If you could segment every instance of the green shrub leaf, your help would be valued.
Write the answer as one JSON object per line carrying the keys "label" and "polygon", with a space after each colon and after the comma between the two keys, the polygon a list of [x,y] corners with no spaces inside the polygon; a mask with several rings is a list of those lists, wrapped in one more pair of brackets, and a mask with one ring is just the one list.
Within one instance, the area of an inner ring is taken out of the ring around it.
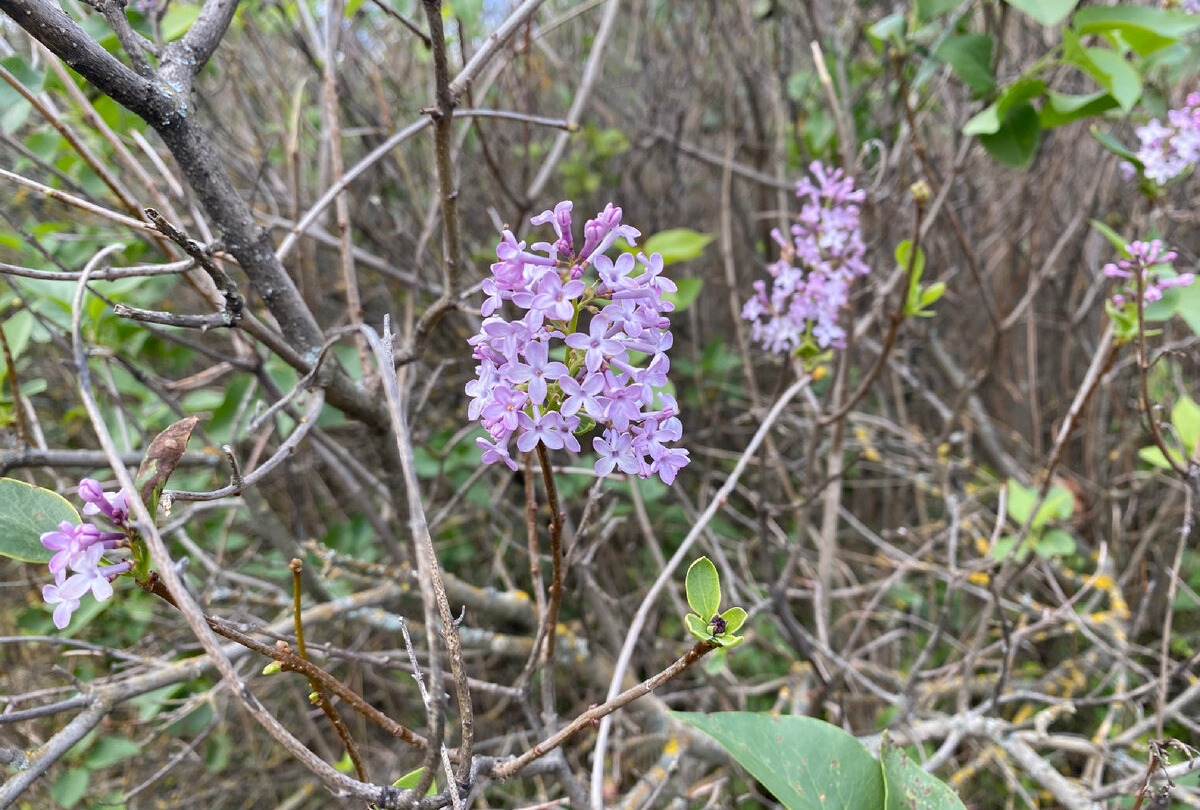
{"label": "green shrub leaf", "polygon": [[885,736],[881,748],[880,757],[886,794],[886,810],[964,810],[964,805],[952,789],[911,760],[906,753]]}
{"label": "green shrub leaf", "polygon": [[66,499],[54,492],[13,479],[3,478],[0,482],[0,528],[0,555],[25,562],[47,563],[53,554],[40,543],[41,533],[55,530],[61,522],[66,521],[75,524],[81,523],[80,515]]}
{"label": "green shrub leaf", "polygon": [[640,250],[648,255],[655,253],[661,254],[665,265],[697,258],[702,254],[704,248],[714,240],[713,236],[685,228],[677,228],[659,232],[648,238]]}
{"label": "green shrub leaf", "polygon": [[935,55],[949,65],[954,74],[976,93],[982,96],[990,94],[995,89],[995,80],[991,71],[993,41],[990,36],[979,34],[965,34],[947,37],[936,49]]}
{"label": "green shrub leaf", "polygon": [[718,572],[712,562],[706,557],[700,557],[690,565],[686,575],[686,594],[689,607],[707,624],[719,611],[721,596]]}
{"label": "green shrub leaf", "polygon": [[748,712],[690,713],[672,712],[675,718],[714,738],[745,769],[790,810],[817,808],[824,810],[867,810],[884,807],[885,789],[880,765],[854,737],[837,727],[813,718],[798,716],[777,717]]}
{"label": "green shrub leaf", "polygon": [[1062,22],[1073,10],[1080,0],[1004,0],[1011,6],[1022,12],[1044,26],[1052,26]]}

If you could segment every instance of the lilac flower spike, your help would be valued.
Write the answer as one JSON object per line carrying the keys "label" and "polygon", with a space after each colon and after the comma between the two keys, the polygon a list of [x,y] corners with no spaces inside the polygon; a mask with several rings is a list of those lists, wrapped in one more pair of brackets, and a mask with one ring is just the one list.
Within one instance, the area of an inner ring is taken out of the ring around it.
{"label": "lilac flower spike", "polygon": [[1106,276],[1125,281],[1112,297],[1113,304],[1122,308],[1128,301],[1137,301],[1137,287],[1136,274],[1142,275],[1143,304],[1161,300],[1163,296],[1163,290],[1171,287],[1192,285],[1195,277],[1190,273],[1168,276],[1164,274],[1177,255],[1174,251],[1165,249],[1161,240],[1147,241],[1135,241],[1125,246],[1130,258],[1121,258],[1117,262],[1107,264],[1103,269]]}
{"label": "lilac flower spike", "polygon": [[[530,452],[540,444],[550,450],[581,451],[576,435],[598,425],[602,432],[591,444],[600,457],[594,466],[598,476],[617,470],[642,477],[657,475],[668,484],[688,461],[687,451],[665,446],[683,435],[675,401],[665,391],[672,338],[667,314],[675,307],[662,296],[676,288],[663,274],[662,256],[624,253],[614,260],[605,254],[619,237],[634,245],[641,232],[622,223],[622,210],[610,204],[584,225],[581,249],[572,233],[572,202],[565,201],[531,219],[534,225],[552,225],[557,236],[554,242],[538,242],[528,248],[509,231],[503,233],[491,277],[483,282],[482,329],[468,341],[478,362],[476,379],[467,384],[470,417],[479,419],[491,437],[477,439],[484,464],[501,463],[516,471],[509,445],[515,437],[519,451]],[[507,303],[520,311],[520,318],[509,320],[499,313]],[[648,357],[643,368],[631,362],[632,351]]]}
{"label": "lilac flower spike", "polygon": [[762,280],[753,282],[754,295],[743,307],[742,317],[752,322],[752,339],[771,352],[782,353],[844,346],[845,331],[838,323],[839,312],[848,302],[850,285],[854,278],[869,273],[859,221],[859,204],[865,200],[865,192],[855,188],[853,180],[840,169],[829,170],[819,160],[809,166],[814,179],[802,178],[797,185],[797,195],[803,202],[789,241],[778,230],[771,234],[780,247],[780,259],[767,268],[773,279],[770,290]]}
{"label": "lilac flower spike", "polygon": [[[1141,142],[1136,154],[1143,167],[1145,177],[1162,186],[1184,173],[1200,161],[1200,92],[1188,94],[1183,108],[1169,110],[1166,123],[1154,118],[1134,131]],[[1196,8],[1200,10],[1200,2],[1196,2]]]}
{"label": "lilac flower spike", "polygon": [[82,597],[90,592],[97,601],[105,601],[113,595],[112,580],[131,569],[133,563],[128,560],[109,565],[100,565],[105,556],[128,545],[128,495],[124,490],[114,493],[106,493],[98,482],[92,479],[83,479],[79,486],[79,494],[85,505],[82,511],[86,515],[101,515],[119,531],[105,531],[90,523],[72,524],[64,520],[56,530],[42,534],[40,540],[44,547],[55,552],[48,565],[55,583],[43,586],[43,600],[54,607],[53,619],[57,629],[64,629],[69,623],[71,615],[80,607]]}

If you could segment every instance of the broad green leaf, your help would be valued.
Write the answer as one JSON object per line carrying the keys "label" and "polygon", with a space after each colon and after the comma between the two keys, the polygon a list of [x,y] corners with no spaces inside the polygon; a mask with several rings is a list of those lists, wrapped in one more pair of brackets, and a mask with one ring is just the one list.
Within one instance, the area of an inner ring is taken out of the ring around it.
{"label": "broad green leaf", "polygon": [[[32,110],[31,104],[6,82],[0,81],[0,132],[11,135],[24,124]],[[35,70],[20,55],[12,55],[0,59],[0,63],[21,85],[34,94],[40,93],[44,85],[44,74]]]}
{"label": "broad green leaf", "polygon": [[902,45],[907,26],[905,15],[901,12],[896,12],[882,18],[870,26],[868,30],[869,35],[879,42],[891,42],[897,45]]}
{"label": "broad green leaf", "polygon": [[665,265],[697,258],[701,255],[705,247],[714,240],[714,236],[685,228],[679,228],[659,232],[648,238],[642,247],[642,251],[648,255],[655,253],[661,254]]}
{"label": "broad green leaf", "polygon": [[[419,768],[408,773],[396,780],[393,784],[394,787],[410,790],[415,789],[418,785],[424,769]],[[437,791],[435,779],[426,795],[429,796],[435,795]]]}
{"label": "broad green leaf", "polygon": [[1044,26],[1053,26],[1065,19],[1078,4],[1079,0],[1004,0],[1011,6],[1022,12]]}
{"label": "broad green leaf", "polygon": [[1142,93],[1142,81],[1138,71],[1117,52],[1104,48],[1087,48],[1087,53],[1097,71],[1094,75],[1099,84],[1107,90],[1125,112],[1130,111],[1140,98]]}
{"label": "broad green leaf", "polygon": [[1143,56],[1168,46],[1200,28],[1200,17],[1180,11],[1127,4],[1112,6],[1090,6],[1079,10],[1072,19],[1072,28],[1081,35],[1119,32],[1122,40],[1139,54]]}
{"label": "broad green leaf", "polygon": [[1118,106],[1118,102],[1110,93],[1103,91],[1080,95],[1065,94],[1048,91],[1046,95],[1046,101],[1040,112],[1040,124],[1043,129],[1058,127],[1079,119],[1099,115]]}
{"label": "broad green leaf", "polygon": [[708,621],[693,613],[689,613],[684,617],[687,628],[690,634],[700,641],[712,642],[713,638],[713,634]]}
{"label": "broad green leaf", "polygon": [[188,31],[199,15],[200,5],[190,5],[172,4],[160,24],[161,33],[164,40],[171,41],[180,38]]}
{"label": "broad green leaf", "polygon": [[991,156],[1001,163],[1012,168],[1020,168],[1026,166],[1032,159],[1039,143],[1041,130],[1037,111],[1029,103],[1024,103],[1010,111],[997,132],[978,136],[980,142]]}
{"label": "broad green leaf", "polygon": [[1046,532],[1035,541],[1034,546],[1038,555],[1042,557],[1066,556],[1074,553],[1076,548],[1075,539],[1067,532],[1060,529],[1051,529]]}
{"label": "broad green leaf", "polygon": [[999,107],[997,103],[993,103],[970,118],[963,126],[962,133],[968,136],[978,136],[997,132],[1000,128],[1002,123],[999,114]]}
{"label": "broad green leaf", "polygon": [[673,303],[675,307],[674,312],[681,312],[691,307],[698,298],[703,287],[703,279],[698,277],[674,279],[677,288],[677,292],[668,292],[663,294],[663,300]]}
{"label": "broad green leaf", "polygon": [[686,575],[686,596],[690,608],[706,623],[718,614],[721,598],[719,575],[713,563],[706,557],[700,557],[690,565]]}
{"label": "broad green leaf", "polygon": [[885,736],[881,745],[880,758],[886,794],[885,810],[965,810],[963,803],[951,788],[910,759],[905,752]]}
{"label": "broad green leaf", "polygon": [[1015,554],[1017,561],[1023,560],[1028,554],[1028,546],[1023,544],[1019,547],[1016,546],[1016,538],[1012,536],[1003,536],[997,540],[990,550],[990,554],[992,558],[998,561],[1003,561]]}
{"label": "broad green leaf", "polygon": [[54,492],[13,479],[0,478],[0,555],[26,562],[47,563],[53,554],[40,543],[40,534],[58,529],[60,523],[65,521],[74,524],[81,523],[81,516],[66,499]]}
{"label": "broad green leaf", "polygon": [[[1139,449],[1138,453],[1138,457],[1145,462],[1155,467],[1166,470],[1170,470],[1174,469],[1172,465],[1163,454],[1159,448],[1155,446],[1150,446]],[[1177,465],[1181,467],[1186,466],[1185,462],[1181,453],[1174,449],[1170,449],[1170,455]]]}
{"label": "broad green leaf", "polygon": [[1034,529],[1040,528],[1052,520],[1066,520],[1073,514],[1075,503],[1074,495],[1067,488],[1054,484],[1047,493],[1046,497],[1032,523]]}
{"label": "broad green leaf", "polygon": [[955,9],[963,4],[964,0],[915,0],[914,5],[918,23],[924,23]]}
{"label": "broad green leaf", "polygon": [[977,135],[994,134],[1000,131],[1011,111],[1044,94],[1048,88],[1044,81],[1035,77],[1022,77],[1004,88],[996,102],[975,115],[963,127],[963,135]]}
{"label": "broad green leaf", "polygon": [[1171,423],[1175,429],[1188,454],[1192,454],[1200,437],[1200,405],[1184,394],[1174,405],[1171,412]]}
{"label": "broad green leaf", "polygon": [[915,258],[912,253],[912,240],[905,239],[898,244],[894,252],[894,256],[898,267],[906,271],[908,270],[910,262],[912,263],[912,275],[914,282],[918,281],[924,272],[925,264],[924,250],[918,248]]}
{"label": "broad green leaf", "polygon": [[98,770],[110,767],[118,762],[138,754],[142,749],[137,743],[124,737],[114,736],[99,736],[95,744],[89,749],[84,765],[90,770]]}
{"label": "broad green leaf", "polygon": [[1200,335],[1200,282],[1195,282],[1187,287],[1171,288],[1178,292],[1177,314],[1184,320],[1196,335]]}
{"label": "broad green leaf", "polygon": [[[32,313],[27,309],[23,308],[18,310],[5,320],[0,328],[2,328],[11,353],[14,359],[18,358],[24,350],[33,331],[35,320]],[[4,372],[0,372],[0,378],[3,377]]]}
{"label": "broad green leaf", "polygon": [[884,785],[880,765],[854,737],[837,727],[811,717],[791,716],[778,717],[746,712],[720,712],[711,714],[672,712],[672,716],[714,738],[745,769],[790,810],[867,810],[884,807]]}
{"label": "broad green leaf", "polygon": [[745,623],[747,616],[746,611],[740,607],[731,607],[721,614],[722,619],[726,622],[726,632],[732,634],[736,633]]}
{"label": "broad green leaf", "polygon": [[70,768],[58,775],[51,786],[50,792],[56,802],[63,808],[69,810],[79,803],[85,796],[90,779],[89,771],[83,768]]}
{"label": "broad green leaf", "polygon": [[1014,478],[1009,478],[1007,482],[1007,498],[1006,505],[1008,516],[1018,526],[1023,525],[1029,518],[1035,505],[1037,494],[1036,489],[1026,487]]}
{"label": "broad green leaf", "polygon": [[947,285],[943,282],[936,282],[923,290],[920,299],[920,305],[922,309],[926,308],[935,303],[944,295]]}
{"label": "broad green leaf", "polygon": [[947,37],[935,50],[935,55],[950,66],[953,72],[978,95],[988,95],[995,89],[995,80],[991,71],[991,64],[993,52],[993,41],[991,37],[983,34],[965,34]]}

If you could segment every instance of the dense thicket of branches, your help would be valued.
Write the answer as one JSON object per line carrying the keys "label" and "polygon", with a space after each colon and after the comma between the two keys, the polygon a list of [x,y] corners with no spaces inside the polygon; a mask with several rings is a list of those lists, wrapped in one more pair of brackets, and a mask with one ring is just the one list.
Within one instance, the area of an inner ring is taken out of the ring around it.
{"label": "dense thicket of branches", "polygon": [[[1199,565],[1189,548],[1191,482],[1145,470],[1137,451],[1148,443],[1133,350],[1106,355],[1103,266],[1113,249],[1088,223],[1098,218],[1132,239],[1157,227],[1193,266],[1200,230],[1187,183],[1150,207],[1081,123],[1049,132],[1028,170],[1003,169],[959,130],[980,105],[947,70],[918,51],[897,59],[866,36],[879,11],[866,3],[523,2],[498,39],[494,4],[417,2],[206,4],[185,36],[188,6],[143,4],[132,14],[111,0],[60,8],[47,0],[0,0],[0,56],[9,56],[0,92],[29,115],[0,120],[0,307],[8,342],[0,472],[66,493],[84,474],[113,479],[80,399],[69,312],[79,271],[172,263],[188,274],[91,283],[79,325],[103,419],[131,468],[160,429],[190,413],[202,418],[172,489],[204,492],[229,483],[226,443],[246,476],[302,430],[270,475],[216,502],[179,497],[161,531],[201,610],[232,633],[293,645],[290,559],[302,557],[308,657],[393,722],[459,747],[464,687],[470,688],[476,761],[450,766],[473,780],[473,807],[584,806],[597,753],[602,787],[589,800],[602,807],[769,806],[770,799],[711,746],[668,719],[668,710],[756,710],[818,715],[866,738],[887,728],[976,806],[1087,806],[1137,794],[1162,738],[1196,742]],[[716,237],[700,258],[667,268],[672,277],[704,280],[698,300],[675,318],[672,372],[692,461],[673,485],[592,482],[587,463],[556,454],[569,553],[555,665],[538,662],[539,616],[550,574],[541,474],[480,466],[462,390],[475,371],[466,338],[479,327],[478,295],[503,224],[525,234],[529,217],[569,197],[582,217],[614,201],[644,234],[684,226]],[[0,738],[9,794],[49,808],[87,773],[87,806],[331,807],[328,788],[383,802],[305,764],[199,659],[198,628],[161,598],[124,585],[100,614],[78,613],[70,633],[55,637],[40,596],[44,567],[5,562]],[[768,234],[795,210],[794,183],[812,158],[849,167],[869,196],[862,213],[873,274],[855,289],[849,346],[787,407],[694,548],[716,561],[729,599],[750,611],[746,644],[618,711],[601,752],[590,727],[506,783],[490,777],[605,697],[616,673],[627,686],[660,672],[687,651],[681,570],[645,611],[629,667],[618,656],[647,590],[729,475],[793,371],[749,345],[738,311],[777,248]],[[1071,493],[1073,554],[996,564],[988,545],[1020,529],[1003,512],[1005,481],[1039,486],[1048,472]],[[256,704],[326,763],[339,762],[344,748],[296,674],[258,677],[267,659],[233,645],[223,666],[252,687]],[[997,3],[970,4],[964,21],[997,37],[996,75],[1016,76],[1046,49],[1043,30]],[[1176,321],[1152,339],[1148,382],[1163,413],[1195,389],[1196,335]],[[336,698],[371,783],[385,785],[430,760]],[[887,339],[902,292],[893,248],[916,238],[948,291],[932,319],[907,321]],[[27,786],[13,786],[42,743],[59,739],[72,711],[99,733]],[[457,625],[461,662],[446,653],[421,538],[424,514]],[[397,403],[362,325],[381,330],[387,316],[396,335]],[[189,252],[146,218],[147,207],[198,243]],[[413,680],[414,663],[437,688],[430,713]],[[932,193],[919,219],[910,187],[922,180]],[[158,312],[120,318],[114,304]],[[1064,71],[1059,89],[1078,90],[1079,76]],[[1181,780],[1176,800],[1200,802]]]}

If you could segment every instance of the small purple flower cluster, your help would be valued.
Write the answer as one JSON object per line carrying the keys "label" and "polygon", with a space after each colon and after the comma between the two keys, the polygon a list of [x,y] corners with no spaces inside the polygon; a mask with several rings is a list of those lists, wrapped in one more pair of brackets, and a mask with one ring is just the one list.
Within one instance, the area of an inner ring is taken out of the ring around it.
{"label": "small purple flower cluster", "polygon": [[774,353],[792,352],[814,343],[821,349],[844,346],[845,331],[838,323],[839,310],[848,302],[850,284],[854,278],[869,273],[859,221],[859,205],[866,196],[841,169],[829,170],[818,160],[809,166],[816,183],[807,177],[797,183],[797,197],[803,201],[796,223],[792,226],[790,243],[777,229],[771,233],[781,250],[780,259],[767,268],[774,280],[769,293],[763,280],[754,281],[755,295],[743,306],[742,317],[752,322],[752,339]]}
{"label": "small purple flower cluster", "polygon": [[1187,96],[1184,107],[1168,111],[1166,124],[1156,118],[1135,130],[1140,142],[1136,155],[1143,166],[1145,177],[1161,186],[1182,174],[1200,160],[1200,93],[1192,93]]}
{"label": "small purple flower cluster", "polygon": [[[508,445],[515,435],[518,450],[529,453],[541,442],[547,449],[581,451],[576,435],[597,424],[604,429],[592,444],[599,457],[593,468],[604,477],[615,470],[645,478],[656,474],[669,485],[689,459],[686,449],[667,447],[683,435],[676,400],[664,390],[670,363],[666,354],[673,340],[667,315],[675,306],[662,297],[677,286],[663,275],[662,255],[622,254],[614,261],[605,255],[618,237],[635,246],[639,231],[621,223],[622,211],[611,204],[584,225],[582,245],[577,248],[572,233],[572,202],[564,201],[530,220],[535,225],[552,224],[558,239],[527,246],[505,229],[490,277],[483,282],[482,328],[471,340],[478,377],[466,385],[470,418],[479,419],[491,437],[477,439],[485,463],[501,462],[517,470]],[[524,312],[519,319],[509,320],[498,313],[507,301]],[[561,361],[551,359],[555,339],[566,345]],[[598,277],[584,281],[590,267]],[[637,365],[639,355],[649,359],[644,365]]]}
{"label": "small purple flower cluster", "polygon": [[1125,247],[1130,256],[1105,265],[1103,269],[1106,276],[1126,281],[1112,297],[1113,304],[1122,308],[1128,301],[1137,300],[1137,284],[1135,273],[1141,273],[1144,303],[1159,301],[1163,296],[1163,290],[1170,287],[1188,286],[1194,282],[1194,274],[1188,273],[1169,277],[1163,274],[1177,255],[1173,250],[1165,250],[1161,240],[1135,241]]}
{"label": "small purple flower cluster", "polygon": [[79,486],[79,495],[85,502],[83,515],[101,515],[121,531],[104,531],[90,523],[73,524],[66,521],[60,522],[58,530],[44,533],[40,537],[42,545],[55,553],[48,564],[55,581],[43,587],[43,601],[54,606],[53,619],[59,630],[66,627],[73,612],[79,608],[81,598],[90,591],[98,602],[106,601],[113,595],[112,580],[131,569],[132,562],[126,561],[110,565],[101,565],[102,557],[111,550],[128,545],[126,530],[129,514],[127,492],[106,493],[98,482],[92,479],[83,479]]}

